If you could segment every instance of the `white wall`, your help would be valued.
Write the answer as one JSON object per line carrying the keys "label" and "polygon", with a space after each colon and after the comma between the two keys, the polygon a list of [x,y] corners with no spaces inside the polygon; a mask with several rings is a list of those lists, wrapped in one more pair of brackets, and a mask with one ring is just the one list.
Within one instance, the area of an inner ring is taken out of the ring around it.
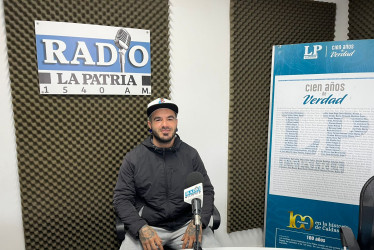
{"label": "white wall", "polygon": [[16,148],[15,133],[11,100],[10,84],[8,68],[6,41],[5,23],[3,9],[3,1],[1,0],[0,3],[0,115],[1,119],[0,140],[0,249],[25,249],[22,221],[20,191],[18,177],[18,171],[16,153]]}
{"label": "white wall", "polygon": [[243,238],[240,234],[227,234],[227,191],[228,170],[227,166],[228,158],[228,139],[230,52],[230,0],[224,0],[170,0],[170,27],[171,81],[171,97],[180,107],[178,118],[178,133],[184,141],[197,149],[203,160],[216,192],[215,203],[221,214],[221,227],[214,233],[223,246],[262,246],[262,229],[248,230]]}
{"label": "white wall", "polygon": [[197,149],[203,160],[216,192],[216,199],[215,204],[221,213],[223,219],[220,227],[216,234],[225,234],[227,212],[227,197],[228,125],[229,102],[230,43],[229,0],[191,0],[187,1],[181,0],[170,0],[170,26],[171,82],[172,88],[171,97],[180,107],[178,118],[178,133],[181,139]]}
{"label": "white wall", "polygon": [[318,1],[335,3],[337,8],[336,10],[335,31],[335,41],[341,41],[348,40],[348,6],[349,0],[320,0]]}
{"label": "white wall", "polygon": [[[216,205],[221,212],[222,224],[216,234],[223,245],[242,246],[262,246],[262,229],[249,230],[230,234],[226,234],[227,216],[227,180],[229,87],[230,37],[229,9],[231,0],[170,0],[171,20],[171,67],[172,99],[177,102],[180,108],[179,123],[179,133],[182,139],[193,146],[199,151],[216,190]],[[1,119],[0,142],[0,249],[24,249],[24,243],[21,213],[21,206],[16,155],[15,135],[10,90],[6,50],[3,2],[0,0],[0,115]],[[336,40],[346,40],[348,28],[348,0],[324,0],[337,3]]]}

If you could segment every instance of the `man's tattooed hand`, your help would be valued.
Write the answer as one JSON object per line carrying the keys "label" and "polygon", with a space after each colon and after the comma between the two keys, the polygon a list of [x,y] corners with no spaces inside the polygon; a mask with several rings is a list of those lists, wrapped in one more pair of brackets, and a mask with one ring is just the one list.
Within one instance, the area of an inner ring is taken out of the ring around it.
{"label": "man's tattooed hand", "polygon": [[[181,240],[183,241],[182,247],[183,249],[188,248],[192,248],[193,244],[196,240],[196,228],[192,220],[188,225],[185,233]],[[201,244],[202,240],[202,227],[200,224],[199,237],[199,241]]]}
{"label": "man's tattooed hand", "polygon": [[143,247],[144,250],[148,250],[161,249],[163,250],[162,241],[159,237],[157,233],[153,228],[148,225],[144,225],[139,231],[139,238]]}

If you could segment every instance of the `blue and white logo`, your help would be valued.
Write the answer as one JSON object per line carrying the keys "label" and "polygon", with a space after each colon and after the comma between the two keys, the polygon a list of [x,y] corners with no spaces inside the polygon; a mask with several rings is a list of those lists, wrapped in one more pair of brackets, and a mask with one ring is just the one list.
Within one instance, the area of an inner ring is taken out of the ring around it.
{"label": "blue and white logo", "polygon": [[195,186],[195,187],[189,190],[186,190],[185,193],[185,199],[191,198],[193,196],[199,195],[203,192],[201,192],[201,187],[199,186]]}
{"label": "blue and white logo", "polygon": [[151,94],[151,65],[150,32],[146,30],[116,27],[82,24],[55,22],[35,21],[36,45],[40,87],[41,94],[99,94],[128,95]]}
{"label": "blue and white logo", "polygon": [[317,59],[318,57],[318,52],[322,50],[322,45],[320,45],[316,44],[318,45],[313,45],[313,46],[311,49],[309,45],[308,46],[304,46],[305,50],[304,55],[304,59]]}

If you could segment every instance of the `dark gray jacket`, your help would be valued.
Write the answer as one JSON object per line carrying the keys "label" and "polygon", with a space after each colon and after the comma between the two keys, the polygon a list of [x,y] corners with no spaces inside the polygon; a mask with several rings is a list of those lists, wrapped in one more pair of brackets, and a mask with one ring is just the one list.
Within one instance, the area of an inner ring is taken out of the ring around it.
{"label": "dark gray jacket", "polygon": [[[203,163],[197,151],[193,148],[180,140],[179,136],[176,137],[172,148],[157,148],[151,141],[151,136],[126,154],[118,175],[118,179],[114,191],[114,205],[116,212],[132,236],[138,237],[138,232],[140,228],[146,224],[163,228],[169,230],[177,230],[192,218],[192,210],[191,205],[184,202],[184,193],[186,178],[189,173],[196,171],[200,172],[204,176],[203,191],[204,195],[201,220],[204,227],[208,224],[213,211],[214,189],[210,181]],[[141,217],[138,212],[142,209]]]}

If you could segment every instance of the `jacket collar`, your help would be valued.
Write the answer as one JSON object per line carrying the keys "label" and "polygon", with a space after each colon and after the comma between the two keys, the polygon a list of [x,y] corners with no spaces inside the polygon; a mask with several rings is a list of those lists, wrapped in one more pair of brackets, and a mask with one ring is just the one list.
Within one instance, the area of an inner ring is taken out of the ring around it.
{"label": "jacket collar", "polygon": [[169,148],[160,148],[154,145],[152,141],[153,140],[153,136],[151,135],[146,138],[142,143],[142,144],[148,148],[153,150],[156,152],[161,153],[165,151],[167,151],[176,152],[180,147],[182,141],[181,140],[179,136],[179,135],[176,134],[173,146]]}

